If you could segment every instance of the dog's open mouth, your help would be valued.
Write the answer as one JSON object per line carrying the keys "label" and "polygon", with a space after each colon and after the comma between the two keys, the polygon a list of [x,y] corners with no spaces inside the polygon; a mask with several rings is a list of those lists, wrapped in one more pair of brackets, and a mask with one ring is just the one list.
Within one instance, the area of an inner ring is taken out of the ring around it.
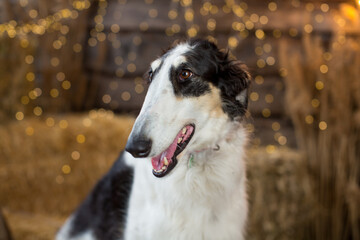
{"label": "dog's open mouth", "polygon": [[167,149],[157,156],[151,159],[153,168],[153,174],[157,177],[162,177],[169,173],[176,165],[177,161],[176,157],[184,150],[191,139],[195,131],[195,125],[189,124],[182,128],[177,135],[174,140],[171,144]]}

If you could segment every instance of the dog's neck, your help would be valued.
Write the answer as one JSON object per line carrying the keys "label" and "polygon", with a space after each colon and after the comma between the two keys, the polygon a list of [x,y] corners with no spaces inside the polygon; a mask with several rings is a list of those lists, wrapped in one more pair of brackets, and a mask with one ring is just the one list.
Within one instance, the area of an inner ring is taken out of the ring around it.
{"label": "dog's neck", "polygon": [[185,155],[185,159],[188,155],[189,161],[189,165],[192,165],[191,161],[196,161],[196,159],[202,158],[206,155],[206,158],[211,158],[211,155],[218,154],[223,151],[227,151],[229,147],[231,148],[236,147],[238,149],[242,149],[243,144],[247,141],[247,137],[246,132],[244,128],[241,123],[237,122],[231,122],[228,126],[224,127],[223,131],[218,134],[216,138],[212,139],[212,141],[206,144],[206,146],[201,147],[189,150]]}

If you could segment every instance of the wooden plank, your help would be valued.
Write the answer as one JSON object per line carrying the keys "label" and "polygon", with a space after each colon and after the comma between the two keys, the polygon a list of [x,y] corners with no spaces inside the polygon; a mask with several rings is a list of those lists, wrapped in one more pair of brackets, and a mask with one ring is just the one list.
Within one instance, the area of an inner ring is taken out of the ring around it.
{"label": "wooden plank", "polygon": [[[182,34],[184,34],[187,26],[191,25],[191,22],[185,22],[184,15],[188,7],[182,7],[179,3],[175,3],[171,1],[158,1],[157,4],[145,4],[140,0],[129,1],[124,5],[118,3],[114,1],[109,2],[108,13],[104,18],[104,25],[108,32],[112,24],[117,23],[120,27],[121,31],[130,31],[139,30],[140,23],[147,21],[149,31],[160,31],[165,32],[165,29],[175,23],[180,25]],[[313,1],[299,3],[298,7],[293,7],[289,1],[282,1],[278,3],[276,12],[268,9],[268,1],[247,1],[248,8],[244,14],[249,16],[253,14],[260,16],[264,15],[268,17],[268,24],[262,24],[259,22],[255,22],[255,29],[260,28],[266,30],[278,29],[286,32],[291,28],[295,28],[301,33],[305,24],[312,23],[315,32],[332,32],[334,28],[339,27],[333,15],[328,12],[321,11],[320,4]],[[193,1],[193,5],[189,7],[194,10],[194,19],[193,23],[198,25],[201,31],[207,31],[207,22],[210,18],[216,21],[216,32],[221,32],[227,34],[236,33],[231,28],[233,21],[244,22],[247,18],[239,18],[233,12],[225,13],[221,10],[225,1],[212,1],[212,3],[218,7],[219,11],[215,14],[210,13],[204,16],[200,14],[200,9],[204,3],[200,1]],[[346,32],[360,34],[359,23],[352,24],[350,22],[342,29]],[[178,12],[178,17],[173,20],[169,19],[168,12],[173,9]],[[332,3],[328,3],[332,9],[337,9],[343,1],[335,1]],[[309,2],[314,4],[314,10],[310,12],[305,10],[306,6]],[[156,9],[158,15],[154,18],[149,16],[149,11]],[[322,15],[323,21],[319,22],[315,21],[316,15]],[[92,20],[90,25],[95,26]]]}
{"label": "wooden plank", "polygon": [[[179,20],[171,21],[168,17],[168,13],[170,9],[179,9],[179,15],[183,15],[183,8],[179,7],[179,3],[175,3],[171,1],[159,1],[154,4],[146,4],[141,0],[130,0],[124,5],[115,1],[110,1],[107,10],[108,11],[105,17],[103,23],[106,29],[110,29],[111,25],[115,23],[120,26],[121,31],[140,31],[140,23],[146,22],[149,31],[156,31],[160,30],[164,32],[167,27],[172,25],[175,22],[179,24]],[[155,16],[157,17],[151,17],[151,13]],[[94,24],[93,20],[90,24]]]}
{"label": "wooden plank", "polygon": [[[156,58],[176,40],[178,36],[167,37],[163,34],[151,33],[144,33],[130,32],[117,35],[117,41],[121,42],[121,47],[113,49],[111,40],[106,40],[102,42],[94,47],[89,47],[87,53],[88,57],[85,62],[87,69],[97,69],[103,74],[111,76],[115,76],[117,71],[122,71],[125,77],[141,76],[148,71],[149,65]],[[248,66],[250,73],[254,74],[271,75],[277,75],[279,67],[278,54],[278,49],[279,41],[272,38],[267,41],[262,42],[252,36],[240,41],[238,47],[230,52]],[[268,65],[264,68],[257,68],[257,62],[260,57],[256,55],[254,50],[256,46],[263,47],[264,43],[269,43],[273,49],[270,53],[264,53],[261,57],[265,62],[268,57],[272,57],[276,60],[274,65]],[[219,46],[225,48],[227,44],[228,35],[218,34],[217,38],[219,42]],[[99,54],[101,51],[102,45],[106,45],[106,51],[104,61],[99,69],[98,67],[99,59]],[[130,63],[136,64],[136,69],[134,72],[130,72],[126,69]],[[133,44],[134,39],[139,39],[140,37],[142,43],[137,46]],[[301,47],[301,42],[297,41],[297,45]],[[115,60],[121,58],[121,64]],[[136,58],[132,60],[131,55],[135,56]]]}
{"label": "wooden plank", "polygon": [[[140,109],[146,93],[147,84],[142,84],[143,90],[141,93],[137,93],[135,88],[138,80],[136,81],[132,78],[116,78],[106,77],[102,75],[97,75],[90,79],[90,80],[97,90],[96,99],[94,103],[97,107],[111,108],[118,111],[122,109],[125,111],[136,111]],[[280,117],[284,115],[284,87],[281,79],[273,78],[266,79],[260,86],[254,82],[251,87],[249,103],[249,110],[253,117],[263,117],[263,110],[266,108],[270,110],[271,114],[269,117]],[[105,103],[101,100],[105,94],[109,95],[114,103]],[[131,98],[125,102],[120,95],[124,92],[129,92]],[[257,100],[251,97],[254,92],[258,96]]]}
{"label": "wooden plank", "polygon": [[[125,70],[125,78],[142,75],[146,71],[149,64],[161,51],[157,49],[165,48],[170,45],[173,40],[185,37],[186,23],[183,16],[185,10],[177,3],[163,1],[157,4],[146,4],[142,1],[132,1],[124,5],[114,2],[110,2],[108,7],[109,11],[104,20],[105,29],[105,33],[109,35],[111,25],[115,23],[120,25],[120,33],[114,34],[117,41],[121,42],[121,47],[116,49],[111,48],[111,41],[106,40],[106,45],[109,45],[106,61],[101,71],[105,74],[114,75],[117,70]],[[303,26],[308,19],[314,25],[314,32],[319,31],[326,31],[321,36],[330,36],[330,30],[334,28],[334,22],[333,15],[329,13],[323,13],[318,8],[310,13],[304,10],[306,4],[300,4],[300,7],[296,8],[282,2],[278,4],[278,10],[274,12],[267,10],[267,1],[256,5],[248,2],[249,8],[247,11],[250,14],[255,13],[259,16],[266,14],[269,19],[268,24],[262,26],[260,23],[255,23],[256,28],[263,28],[267,36],[264,41],[256,38],[254,30],[250,31],[248,37],[244,39],[238,36],[236,31],[232,30],[231,25],[233,21],[237,19],[233,14],[225,14],[221,11],[210,17],[217,20],[217,29],[213,32],[208,32],[200,31],[198,36],[204,36],[211,34],[216,37],[219,41],[220,46],[227,46],[227,41],[230,36],[236,36],[239,41],[238,47],[231,52],[246,63],[253,74],[272,75],[277,75],[279,67],[278,54],[279,41],[272,36],[272,29],[279,29],[283,31],[286,36],[290,27],[298,29],[300,34],[303,30]],[[179,24],[182,27],[180,32],[171,37],[164,36],[165,29],[175,23]],[[260,57],[255,54],[254,50],[256,46],[262,46],[266,43],[270,44],[273,49],[270,53],[265,53]],[[200,14],[195,14],[194,22],[200,26],[200,29],[206,29],[206,23],[210,16],[202,17]],[[258,68],[257,62],[260,58],[265,61],[269,58],[273,57],[276,62],[272,65],[268,65],[264,68]],[[87,63],[89,68],[93,68],[94,62],[96,58],[97,47],[90,48],[89,55],[92,56]],[[166,13],[171,9],[178,9],[178,16],[176,20],[170,20]],[[144,21],[148,21],[149,29],[145,32],[141,32],[138,25]],[[126,72],[127,65],[133,62],[137,68],[135,72]],[[117,66],[113,60],[118,56],[122,56],[124,60],[122,66]],[[316,23],[313,18],[320,13],[324,18],[323,23]],[[152,9],[156,9],[159,15],[155,18],[151,18],[148,12]],[[133,61],[129,61],[127,57],[129,53],[134,53],[139,57]],[[142,42],[139,46],[134,46],[133,41],[134,37],[140,37]],[[301,47],[301,43],[300,38],[294,38],[297,42],[294,48]],[[199,2],[194,2],[195,13],[200,7]]]}
{"label": "wooden plank", "polygon": [[[282,141],[286,141],[285,144],[288,147],[297,147],[296,139],[293,126],[291,120],[285,117],[279,118],[267,118],[269,119],[261,118],[253,118],[253,122],[249,122],[254,125],[254,132],[252,138],[255,144],[268,145],[270,144],[275,145],[280,145],[277,140],[279,136],[283,136],[287,139],[282,138]],[[280,128],[279,130],[273,130],[273,126],[275,122],[275,125],[279,124]]]}
{"label": "wooden plank", "polygon": [[[91,79],[92,84],[97,85],[97,93],[95,99],[94,106],[100,108],[111,109],[117,112],[138,112],[140,109],[144,100],[147,89],[146,84],[140,84],[143,88],[143,92],[140,92],[134,79],[128,78],[127,79],[111,78],[99,75]],[[107,94],[110,98],[112,100],[108,102],[106,98],[103,97]]]}
{"label": "wooden plank", "polygon": [[[296,147],[296,142],[293,127],[289,118],[284,115],[283,102],[283,94],[278,89],[274,89],[276,82],[281,80],[274,78],[265,79],[264,83],[258,86],[254,84],[253,91],[258,91],[260,96],[259,100],[255,102],[250,101],[249,108],[252,117],[249,118],[248,122],[254,125],[254,138],[260,138],[262,145],[269,145],[267,144],[279,145],[279,144],[274,137],[276,133],[286,137],[287,144],[286,145],[290,147]],[[129,78],[125,79],[104,77],[101,74],[96,77],[91,79],[92,84],[96,84],[97,90],[93,106],[100,108],[111,109],[117,112],[138,114],[144,100],[147,86],[143,84],[144,90],[140,93],[136,93],[136,80]],[[266,103],[264,99],[265,93],[271,92],[274,97],[274,102],[271,104]],[[267,118],[263,117],[261,113],[264,106],[269,108],[273,113]],[[103,100],[104,95],[109,95],[112,101],[106,104]],[[274,122],[280,123],[280,130],[274,130],[272,126]],[[129,94],[131,99],[124,99],[123,95],[124,93]]]}
{"label": "wooden plank", "polygon": [[[263,117],[263,109],[269,109],[271,113],[270,117],[280,117],[284,115],[284,96],[285,92],[284,85],[282,79],[273,77],[269,78],[265,77],[264,82],[259,85],[254,81],[251,86],[251,90],[249,96],[249,110],[253,117]],[[256,98],[254,97],[259,96]]]}
{"label": "wooden plank", "polygon": [[[121,47],[117,48],[112,47],[112,43],[109,39],[101,43],[108,46],[105,54],[106,56],[104,62],[99,70],[103,75],[118,76],[122,76],[126,78],[138,76],[141,76],[148,71],[150,63],[165,51],[177,37],[167,37],[162,34],[143,33],[133,32],[118,34],[116,41],[120,41]],[[88,47],[88,54],[90,57],[86,59],[86,67],[93,70],[98,63],[98,55],[100,46],[99,44],[94,47]],[[136,69],[133,73],[127,70],[129,64],[136,64]],[[141,41],[140,45],[135,45],[133,42],[140,37]],[[117,71],[125,73],[122,75],[116,74]]]}

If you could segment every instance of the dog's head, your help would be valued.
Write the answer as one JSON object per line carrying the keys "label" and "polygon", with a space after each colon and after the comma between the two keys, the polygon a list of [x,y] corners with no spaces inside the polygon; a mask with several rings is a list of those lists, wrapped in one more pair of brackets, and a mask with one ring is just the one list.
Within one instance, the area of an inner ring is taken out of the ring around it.
{"label": "dog's head", "polygon": [[168,51],[152,63],[148,74],[149,88],[140,113],[137,118],[125,149],[135,157],[150,157],[152,162],[153,174],[158,177],[164,176],[170,172],[181,159],[185,152],[198,151],[210,146],[214,146],[225,127],[232,121],[236,121],[245,114],[247,107],[247,94],[249,83],[249,75],[242,67],[241,63],[229,59],[228,54],[220,51],[215,44],[205,40],[194,40],[179,44]]}

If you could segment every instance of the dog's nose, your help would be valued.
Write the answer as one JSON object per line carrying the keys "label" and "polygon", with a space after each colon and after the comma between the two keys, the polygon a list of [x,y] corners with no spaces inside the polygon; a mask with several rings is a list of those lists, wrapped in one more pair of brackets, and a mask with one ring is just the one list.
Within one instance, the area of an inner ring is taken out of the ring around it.
{"label": "dog's nose", "polygon": [[143,139],[135,140],[129,139],[126,145],[125,150],[127,151],[135,157],[143,158],[148,156],[151,150],[152,142],[150,139]]}

